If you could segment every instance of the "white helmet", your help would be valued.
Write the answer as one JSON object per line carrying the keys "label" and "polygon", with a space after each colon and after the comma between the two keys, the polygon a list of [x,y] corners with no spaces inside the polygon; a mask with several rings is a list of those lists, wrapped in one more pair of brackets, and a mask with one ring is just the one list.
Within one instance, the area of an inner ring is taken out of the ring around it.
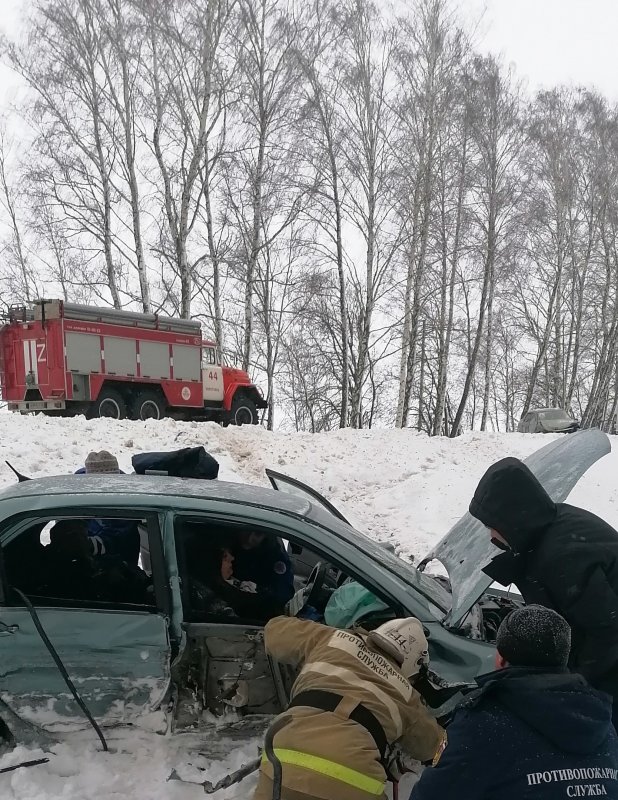
{"label": "white helmet", "polygon": [[398,665],[404,677],[410,679],[416,676],[423,666],[428,666],[429,662],[428,645],[421,622],[413,617],[391,620],[368,634],[367,644],[374,649],[379,650],[393,659]]}

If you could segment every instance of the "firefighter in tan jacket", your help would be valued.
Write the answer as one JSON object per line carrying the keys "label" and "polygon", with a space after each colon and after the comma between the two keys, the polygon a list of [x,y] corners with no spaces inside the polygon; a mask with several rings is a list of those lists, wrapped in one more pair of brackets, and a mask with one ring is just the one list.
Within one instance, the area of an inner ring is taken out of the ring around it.
{"label": "firefighter in tan jacket", "polygon": [[[281,800],[379,800],[385,797],[386,772],[381,762],[388,747],[397,740],[403,752],[420,761],[431,761],[444,744],[444,731],[426,709],[410,682],[428,662],[427,642],[420,622],[414,618],[392,620],[370,633],[339,630],[314,622],[288,617],[277,617],[268,622],[265,629],[266,652],[277,661],[303,666],[292,690],[292,699],[288,710],[274,722],[273,755],[281,764],[282,785]],[[270,800],[273,796],[273,766],[264,755],[254,800]]]}

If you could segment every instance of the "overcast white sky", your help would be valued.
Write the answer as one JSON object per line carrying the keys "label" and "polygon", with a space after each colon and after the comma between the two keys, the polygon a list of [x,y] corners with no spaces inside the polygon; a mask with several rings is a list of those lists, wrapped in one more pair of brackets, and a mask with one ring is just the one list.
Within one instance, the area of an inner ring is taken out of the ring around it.
{"label": "overcast white sky", "polygon": [[[23,16],[27,7],[28,0],[0,0],[0,33],[8,36],[12,36],[16,35],[19,29],[19,23]],[[14,95],[17,82],[11,70],[0,63],[0,113],[6,106]]]}
{"label": "overcast white sky", "polygon": [[553,86],[560,83],[594,86],[614,101],[618,100],[618,0],[461,0],[461,8],[473,18],[485,7],[485,13],[481,25],[482,49],[500,52],[508,63],[513,62],[520,76],[528,79],[531,88]]}
{"label": "overcast white sky", "polygon": [[[552,86],[561,83],[595,86],[613,100],[618,101],[618,0],[460,0],[461,13],[472,21],[477,21],[485,9],[478,36],[480,49],[502,54],[507,63],[513,62],[520,77],[527,79],[531,88]],[[29,0],[0,0],[0,31],[13,35],[18,28],[18,21]],[[0,104],[13,94],[14,82],[8,70],[0,66]]]}

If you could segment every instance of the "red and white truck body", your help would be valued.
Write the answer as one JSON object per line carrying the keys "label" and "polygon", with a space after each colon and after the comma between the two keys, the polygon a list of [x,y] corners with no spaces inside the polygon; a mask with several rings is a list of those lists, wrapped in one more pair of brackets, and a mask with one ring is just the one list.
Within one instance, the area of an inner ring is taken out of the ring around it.
{"label": "red and white truck body", "polygon": [[267,407],[267,403],[246,372],[221,365],[217,343],[202,340],[200,323],[195,321],[78,305],[55,300],[35,302],[32,308],[12,309],[0,333],[0,383],[3,397],[11,411],[42,412],[59,415],[85,413],[91,416],[144,419],[168,415],[240,424],[258,421],[257,409]]}

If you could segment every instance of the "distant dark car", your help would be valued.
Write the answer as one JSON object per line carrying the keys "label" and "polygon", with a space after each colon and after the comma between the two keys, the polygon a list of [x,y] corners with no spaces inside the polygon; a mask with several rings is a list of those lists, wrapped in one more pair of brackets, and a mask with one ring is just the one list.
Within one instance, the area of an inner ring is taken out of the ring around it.
{"label": "distant dark car", "polygon": [[542,408],[540,409],[533,409],[523,416],[518,425],[518,432],[523,433],[571,433],[579,429],[580,424],[565,411],[559,408]]}

